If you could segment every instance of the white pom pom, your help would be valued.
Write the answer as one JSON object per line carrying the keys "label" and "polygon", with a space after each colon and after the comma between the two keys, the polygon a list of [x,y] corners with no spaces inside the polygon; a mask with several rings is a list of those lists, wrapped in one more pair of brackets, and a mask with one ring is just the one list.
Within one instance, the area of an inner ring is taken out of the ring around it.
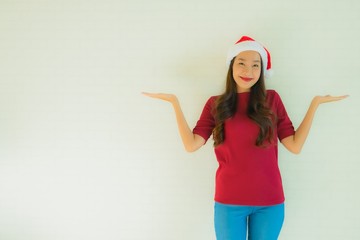
{"label": "white pom pom", "polygon": [[264,74],[266,80],[267,79],[268,79],[272,77],[274,73],[275,72],[271,69],[267,70],[266,70]]}

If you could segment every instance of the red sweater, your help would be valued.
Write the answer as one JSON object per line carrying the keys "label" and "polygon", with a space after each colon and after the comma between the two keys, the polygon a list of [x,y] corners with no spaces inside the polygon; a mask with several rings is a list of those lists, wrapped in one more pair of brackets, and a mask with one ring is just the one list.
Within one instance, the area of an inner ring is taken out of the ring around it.
{"label": "red sweater", "polygon": [[[237,109],[235,115],[231,118],[226,120],[224,126],[225,139],[223,143],[214,148],[215,154],[219,164],[216,174],[216,180],[215,201],[226,204],[261,206],[280,204],[284,202],[284,196],[281,177],[278,165],[278,141],[295,133],[293,125],[287,114],[284,106],[279,95],[273,90],[267,90],[267,101],[271,109],[277,116],[277,120],[274,133],[275,141],[269,146],[265,147],[256,147],[255,142],[259,132],[259,127],[254,121],[247,117],[247,109],[250,93],[238,93],[237,98]],[[193,133],[201,136],[207,141],[211,135],[215,125],[215,121],[212,112],[214,105],[214,101],[218,97],[214,96],[209,98],[195,127]]]}

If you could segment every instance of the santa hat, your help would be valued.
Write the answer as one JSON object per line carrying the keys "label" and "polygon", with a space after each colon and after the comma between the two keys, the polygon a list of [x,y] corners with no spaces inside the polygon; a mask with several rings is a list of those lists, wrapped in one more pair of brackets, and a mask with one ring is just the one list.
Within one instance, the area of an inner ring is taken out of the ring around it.
{"label": "santa hat", "polygon": [[253,39],[247,36],[243,36],[240,40],[236,42],[234,46],[231,47],[228,53],[226,62],[228,67],[230,67],[230,64],[234,57],[235,57],[240,53],[244,51],[252,50],[257,52],[260,54],[262,61],[263,67],[262,67],[265,78],[269,78],[272,74],[271,65],[271,59],[270,54],[266,48],[259,43],[257,42]]}

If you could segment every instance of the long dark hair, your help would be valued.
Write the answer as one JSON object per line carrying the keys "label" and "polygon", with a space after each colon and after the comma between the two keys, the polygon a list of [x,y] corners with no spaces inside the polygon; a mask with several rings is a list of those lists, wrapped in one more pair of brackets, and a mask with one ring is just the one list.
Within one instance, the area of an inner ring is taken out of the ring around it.
{"label": "long dark hair", "polygon": [[[256,146],[265,146],[265,143],[272,143],[274,133],[274,122],[276,117],[267,105],[266,98],[266,89],[265,87],[263,71],[261,69],[261,74],[259,79],[255,85],[251,88],[248,108],[247,113],[248,117],[254,121],[260,128],[259,134],[255,143]],[[234,58],[231,62],[227,75],[225,92],[216,99],[213,111],[216,123],[213,132],[214,146],[220,145],[225,140],[224,127],[225,120],[231,118],[235,114],[237,105],[237,86],[235,81],[233,78],[233,70]]]}

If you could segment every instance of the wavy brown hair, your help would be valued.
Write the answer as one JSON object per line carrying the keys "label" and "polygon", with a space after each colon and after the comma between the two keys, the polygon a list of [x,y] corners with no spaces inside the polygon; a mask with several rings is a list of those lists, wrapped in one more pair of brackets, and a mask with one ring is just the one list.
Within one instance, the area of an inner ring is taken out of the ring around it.
{"label": "wavy brown hair", "polygon": [[[261,68],[261,74],[259,79],[255,85],[251,88],[248,108],[247,113],[248,117],[254,121],[260,128],[259,134],[255,143],[256,146],[265,146],[273,141],[274,131],[274,121],[276,117],[268,106],[266,100],[266,91],[263,72]],[[237,106],[237,86],[235,81],[233,78],[233,70],[234,58],[231,62],[227,75],[225,92],[216,99],[213,111],[216,124],[213,132],[214,146],[220,145],[225,140],[224,127],[224,122],[235,114]]]}

